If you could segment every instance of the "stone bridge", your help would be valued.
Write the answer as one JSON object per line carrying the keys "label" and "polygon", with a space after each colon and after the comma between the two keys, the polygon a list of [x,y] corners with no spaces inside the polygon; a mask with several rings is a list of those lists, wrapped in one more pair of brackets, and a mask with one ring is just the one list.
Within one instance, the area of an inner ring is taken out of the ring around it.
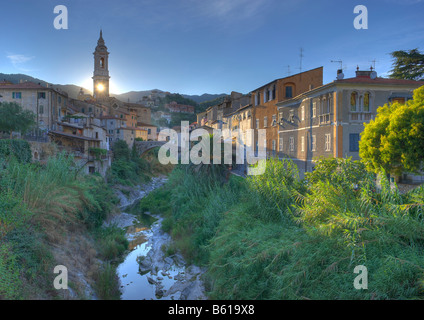
{"label": "stone bridge", "polygon": [[155,148],[163,146],[166,142],[162,141],[135,141],[134,144],[135,142],[136,149],[139,155],[142,156],[148,151]]}

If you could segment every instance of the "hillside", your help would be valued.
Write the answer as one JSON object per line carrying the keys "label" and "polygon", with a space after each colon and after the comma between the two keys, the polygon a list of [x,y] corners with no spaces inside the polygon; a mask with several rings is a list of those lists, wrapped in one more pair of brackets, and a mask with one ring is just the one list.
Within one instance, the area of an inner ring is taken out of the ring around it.
{"label": "hillside", "polygon": [[[153,91],[156,91],[159,98],[165,98],[167,92],[157,89],[151,89],[153,90],[135,91],[131,91],[126,93],[120,94],[115,94],[111,93],[111,96],[115,97],[120,100],[124,102],[130,101],[134,103],[140,101],[145,96],[151,95]],[[45,87],[48,83],[44,80],[39,79],[28,75],[22,74],[8,74],[0,73],[0,81],[4,80],[9,81],[13,83],[18,83],[21,81],[29,81],[39,83]],[[184,98],[192,100],[197,103],[201,103],[214,100],[226,96],[226,94],[210,94],[206,93],[202,95],[195,95],[179,94]],[[57,88],[64,91],[68,93],[69,97],[76,99],[81,88],[82,87],[72,84],[53,84],[49,83],[49,85],[54,88]],[[83,88],[85,93],[92,94],[92,91],[86,88]]]}
{"label": "hillside", "polygon": [[202,95],[190,95],[180,94],[184,97],[192,100],[198,103],[200,103],[210,101],[223,97],[227,96],[227,94],[208,94],[206,93]]}
{"label": "hillside", "polygon": [[[26,81],[30,82],[39,83],[45,87],[48,83],[50,87],[57,88],[68,93],[69,97],[74,98],[74,99],[77,97],[81,87],[76,85],[70,84],[63,85],[61,84],[52,84],[40,79],[30,76],[23,74],[8,74],[0,73],[0,81],[9,81],[13,83],[18,83],[22,81],[26,82]],[[92,93],[89,89],[83,88],[85,93],[87,93],[91,94]]]}

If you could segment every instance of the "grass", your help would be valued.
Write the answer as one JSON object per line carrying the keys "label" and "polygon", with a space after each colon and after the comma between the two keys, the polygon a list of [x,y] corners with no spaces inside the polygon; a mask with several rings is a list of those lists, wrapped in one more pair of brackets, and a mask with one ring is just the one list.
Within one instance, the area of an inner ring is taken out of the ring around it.
{"label": "grass", "polygon": [[[361,163],[348,160],[320,159],[314,173],[308,174],[305,180],[300,179],[296,168],[291,162],[268,160],[266,174],[243,179],[233,176],[224,185],[211,179],[188,173],[183,167],[179,167],[171,174],[168,185],[160,192],[152,193],[142,205],[150,212],[156,205],[166,212],[163,228],[174,237],[174,250],[179,249],[188,261],[208,268],[207,278],[210,298],[246,300],[257,299],[419,299],[423,299],[424,243],[424,187],[420,188],[402,196],[384,180],[380,190],[374,183],[374,177],[368,174]],[[353,285],[356,275],[353,269],[358,265],[366,266],[369,273],[369,290],[356,290]]]}
{"label": "grass", "polygon": [[[49,159],[46,165],[31,164],[12,157],[1,161],[0,170],[0,298],[11,299],[53,299],[62,298],[61,293],[53,289],[54,266],[59,264],[74,268],[90,269],[96,254],[91,235],[102,223],[108,212],[112,211],[117,200],[101,177],[78,175],[72,158],[60,154]],[[120,246],[125,245],[119,237],[107,236],[105,241],[108,245],[115,244]],[[112,249],[103,244],[101,256],[114,256]],[[79,279],[70,279],[73,283]],[[85,292],[78,292],[82,297]]]}
{"label": "grass", "polygon": [[119,285],[119,280],[116,273],[116,267],[110,263],[105,263],[99,273],[96,277],[96,283],[95,287],[98,297],[103,300],[119,300],[121,296]]}

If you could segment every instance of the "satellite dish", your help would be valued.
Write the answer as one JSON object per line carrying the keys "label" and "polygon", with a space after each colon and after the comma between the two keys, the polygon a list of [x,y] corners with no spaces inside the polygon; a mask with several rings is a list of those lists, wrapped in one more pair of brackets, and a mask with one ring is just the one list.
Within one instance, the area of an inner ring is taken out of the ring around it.
{"label": "satellite dish", "polygon": [[341,80],[344,79],[344,74],[341,72],[342,73],[338,73],[337,76],[337,80]]}
{"label": "satellite dish", "polygon": [[370,75],[370,78],[373,79],[373,80],[377,78],[377,73],[374,71],[372,71]]}

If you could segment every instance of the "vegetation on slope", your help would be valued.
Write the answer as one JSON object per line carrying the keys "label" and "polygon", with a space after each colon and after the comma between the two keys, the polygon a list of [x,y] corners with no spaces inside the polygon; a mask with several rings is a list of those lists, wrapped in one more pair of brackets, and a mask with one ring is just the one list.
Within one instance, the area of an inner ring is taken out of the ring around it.
{"label": "vegetation on slope", "polygon": [[[71,298],[62,291],[53,289],[53,281],[56,275],[52,272],[56,265],[65,265],[69,270],[69,285],[76,297],[85,298],[85,288],[81,286],[80,279],[72,270],[80,270],[91,285],[105,272],[98,259],[110,258],[110,255],[104,255],[98,247],[103,247],[111,238],[121,239],[122,234],[116,233],[104,236],[97,231],[108,213],[112,211],[117,201],[111,190],[100,176],[92,175],[77,175],[73,159],[62,154],[50,158],[45,165],[30,163],[27,158],[21,155],[30,152],[28,143],[20,142],[18,157],[7,150],[0,155],[0,298],[9,299],[38,299]],[[119,288],[115,285],[115,292],[110,291],[109,295],[119,293]]]}

